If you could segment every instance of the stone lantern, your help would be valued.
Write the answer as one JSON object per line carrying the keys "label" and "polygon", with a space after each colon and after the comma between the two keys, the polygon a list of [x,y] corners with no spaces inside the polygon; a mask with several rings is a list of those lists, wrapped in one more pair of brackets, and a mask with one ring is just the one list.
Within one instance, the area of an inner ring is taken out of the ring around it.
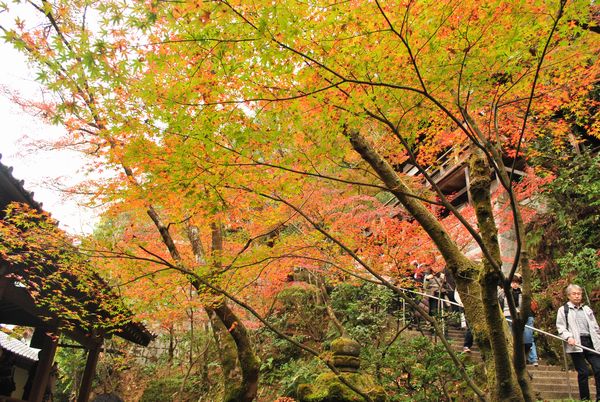
{"label": "stone lantern", "polygon": [[[386,399],[386,395],[382,387],[376,383],[372,376],[365,374],[359,372],[360,366],[360,345],[355,341],[349,338],[343,337],[335,339],[332,343],[331,347],[333,354],[333,365],[340,371],[341,375],[346,381],[366,394],[375,402],[384,402]],[[298,396],[300,402],[363,402],[364,398],[358,394],[341,382],[335,373],[329,371],[319,375],[312,384],[301,384],[298,388]]]}

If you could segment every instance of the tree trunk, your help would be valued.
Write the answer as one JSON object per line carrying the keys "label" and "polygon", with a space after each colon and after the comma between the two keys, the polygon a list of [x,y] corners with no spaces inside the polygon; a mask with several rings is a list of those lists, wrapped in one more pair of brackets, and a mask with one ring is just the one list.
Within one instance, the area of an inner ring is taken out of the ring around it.
{"label": "tree trunk", "polygon": [[[482,276],[479,278],[482,291],[482,303],[484,310],[484,320],[488,329],[487,333],[489,341],[490,352],[493,357],[488,363],[488,371],[495,372],[495,378],[488,376],[488,383],[491,389],[495,389],[500,400],[522,400],[522,396],[518,389],[515,373],[512,368],[512,364],[508,347],[505,321],[498,307],[498,286],[502,284],[502,273],[494,269],[491,261],[484,259]],[[478,150],[471,146],[471,156],[469,169],[470,193],[473,206],[477,219],[478,228],[485,246],[498,266],[502,265],[496,224],[494,218],[490,190],[491,183],[489,167]]]}
{"label": "tree trunk", "polygon": [[[490,339],[490,344],[482,343],[482,350],[486,359],[488,382],[490,384],[491,400],[500,401],[523,401],[523,396],[512,367],[505,330],[505,324],[497,303],[497,288],[499,276],[488,263],[484,264],[483,270],[465,256],[434,215],[414,196],[410,188],[405,184],[387,161],[379,155],[358,130],[349,130],[347,134],[352,145],[364,160],[368,162],[386,186],[396,197],[406,209],[420,224],[435,244],[455,278],[468,321],[472,326],[477,340]],[[498,242],[494,219],[486,221],[486,225],[492,225],[495,229],[487,235],[490,244]],[[490,202],[490,208],[481,210],[493,218]],[[483,178],[482,174],[475,173],[475,179]],[[489,195],[489,182],[487,182],[487,194]],[[484,190],[486,185],[482,181],[481,185]],[[496,257],[500,261],[498,249]],[[480,203],[485,203],[485,199]]]}
{"label": "tree trunk", "polygon": [[[527,250],[522,247],[525,237],[524,226],[519,206],[511,187],[512,181],[507,172],[502,155],[502,151],[486,138],[465,109],[463,115],[474,130],[488,152],[488,157],[495,163],[498,183],[502,185],[507,191],[507,198],[511,205],[517,242],[516,258],[520,267],[523,280],[522,293],[522,302],[519,313],[517,313],[512,298],[507,298],[508,306],[511,312],[512,322],[513,348],[513,366],[526,401],[535,401],[526,367],[526,358],[524,353],[523,336],[524,325],[531,313],[531,273],[529,265],[529,258]],[[506,294],[510,292],[510,281],[516,269],[514,264],[507,278],[503,273],[499,273],[503,280],[502,285]],[[483,163],[483,152],[479,152],[479,157]],[[484,169],[489,172],[489,166],[485,164]]]}
{"label": "tree trunk", "polygon": [[223,323],[217,315],[214,309],[206,307],[205,310],[210,320],[211,326],[219,357],[222,373],[221,379],[224,392],[224,396],[223,401],[232,401],[228,394],[228,390],[238,388],[242,378],[237,361],[237,352],[235,343]]}
{"label": "tree trunk", "polygon": [[246,328],[224,301],[215,307],[207,308],[214,328],[219,328],[215,333],[215,337],[220,343],[220,353],[222,360],[227,366],[223,366],[225,386],[224,402],[249,402],[255,399],[258,389],[260,362],[254,351]]}
{"label": "tree trunk", "polygon": [[[523,343],[523,327],[524,321],[521,315],[512,315],[513,359],[510,363],[507,339],[511,339],[511,333],[502,334],[499,330],[490,334],[491,347],[498,350],[493,354],[497,356],[494,369],[504,371],[501,375],[505,382],[496,384],[500,396],[505,400],[516,400],[535,401],[526,370]],[[471,180],[471,196],[477,217],[478,226],[483,241],[499,267],[502,263],[497,228],[494,218],[490,192],[491,182],[491,171],[481,151],[473,148],[470,164]],[[484,261],[484,274],[482,278],[484,291],[483,295],[484,307],[489,328],[503,328],[503,332],[507,332],[507,327],[504,323],[504,319],[498,308],[498,297],[497,286],[502,283],[503,276],[501,272],[496,272],[488,261]],[[514,391],[513,378],[517,379],[522,395],[517,395]],[[503,284],[508,292],[508,284]],[[524,313],[529,309],[523,309]]]}
{"label": "tree trunk", "polygon": [[[224,392],[223,402],[249,402],[255,399],[258,389],[260,362],[253,349],[251,341],[246,328],[220,295],[218,301],[212,306],[206,306],[205,309],[210,317],[214,335],[223,368]],[[216,272],[222,268],[221,257],[223,246],[222,226],[217,222],[211,225],[211,248],[212,266]],[[194,250],[202,250],[198,237],[194,235],[194,228],[189,228],[188,235]],[[197,260],[204,260],[203,256],[196,253]],[[198,283],[194,284],[199,287]]]}

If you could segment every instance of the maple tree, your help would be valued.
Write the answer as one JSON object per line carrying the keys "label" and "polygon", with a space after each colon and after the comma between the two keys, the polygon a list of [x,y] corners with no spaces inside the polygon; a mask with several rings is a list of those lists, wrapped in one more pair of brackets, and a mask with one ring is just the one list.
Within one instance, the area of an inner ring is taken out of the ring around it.
{"label": "maple tree", "polygon": [[[151,277],[164,282],[147,290],[194,286],[209,314],[216,313],[237,342],[239,363],[248,349],[241,323],[221,296],[226,295],[245,307],[264,307],[267,299],[284,285],[284,277],[298,265],[339,281],[349,275],[382,283],[404,296],[386,277],[405,277],[414,258],[446,266],[454,273],[470,324],[486,358],[490,400],[532,400],[523,357],[521,331],[529,312],[530,278],[527,253],[521,248],[525,233],[511,170],[539,133],[554,135],[559,144],[569,133],[555,116],[568,101],[576,112],[598,76],[591,5],[563,2],[489,3],[443,1],[353,2],[330,4],[287,2],[155,2],[124,5],[106,1],[100,5],[43,1],[38,7],[49,23],[33,30],[21,25],[5,34],[16,46],[28,52],[40,68],[40,80],[61,97],[52,104],[36,105],[70,129],[63,145],[79,144],[101,167],[120,171],[114,180],[90,184],[99,202],[111,203],[115,252],[139,258],[119,265],[119,281],[149,275],[143,258],[184,274],[175,278],[157,271]],[[426,170],[451,146],[471,152],[469,173],[472,209],[458,211]],[[497,284],[507,287],[518,267],[524,276],[524,307],[519,315],[509,300],[515,328],[512,358],[502,328],[505,324],[497,306]],[[497,229],[502,225],[514,230],[518,242],[515,255],[501,255]],[[246,400],[254,399],[258,377],[253,357],[244,371]],[[505,223],[500,222],[492,201],[492,174],[502,191]],[[88,7],[98,11],[100,28],[81,26],[80,19]],[[481,251],[481,263],[469,259],[462,248],[475,242]],[[382,194],[392,194],[403,208],[381,204]],[[418,179],[406,177],[401,169],[409,165],[417,167]],[[444,221],[438,214],[441,207],[452,216]],[[598,136],[597,127],[591,124],[589,133]],[[147,213],[153,225],[142,219]],[[482,399],[485,394],[472,384]]]}
{"label": "maple tree", "polygon": [[[482,237],[471,231],[486,255],[487,270],[483,309],[466,305],[469,318],[475,322],[487,322],[490,329],[502,325],[496,306],[496,284],[502,281],[506,285],[520,262],[526,281],[526,306],[528,302],[528,256],[519,252],[506,279],[500,269],[502,263],[489,197],[489,173],[483,162],[487,157],[511,199],[517,220],[516,232],[519,244],[524,235],[512,189],[512,174],[505,173],[503,156],[517,156],[523,144],[536,130],[526,130],[535,89],[544,95],[545,113],[551,113],[562,98],[546,91],[566,88],[564,78],[570,74],[556,69],[540,70],[542,60],[568,56],[582,58],[583,86],[593,82],[596,69],[585,69],[586,54],[575,46],[558,51],[554,42],[560,34],[573,38],[584,33],[571,24],[555,31],[551,20],[529,19],[519,5],[499,5],[490,11],[467,5],[459,12],[450,5],[410,3],[392,22],[383,6],[357,5],[354,9],[335,5],[325,11],[312,6],[252,5],[225,3],[204,15],[208,28],[201,34],[184,32],[183,38],[198,44],[198,51],[184,53],[179,42],[172,45],[172,57],[184,58],[182,67],[202,65],[210,74],[190,74],[185,80],[175,81],[156,100],[166,99],[169,112],[178,106],[183,110],[217,111],[229,102],[260,106],[258,115],[246,117],[253,125],[260,120],[259,134],[284,149],[291,144],[279,144],[281,135],[296,139],[302,131],[318,144],[315,155],[337,155],[327,144],[341,144],[346,133],[354,147],[381,177],[390,190],[401,188],[396,195],[434,238],[449,267],[461,278],[479,270],[463,260],[455,246],[436,233],[440,228],[423,207],[403,195],[408,192],[388,163],[401,163],[406,154],[387,148],[388,144],[398,144],[415,153],[413,164],[430,164],[447,143],[470,140],[487,154],[473,164],[471,169],[473,196]],[[511,367],[500,335],[491,344],[496,359],[494,372],[505,379],[511,375],[502,369]],[[515,331],[515,363],[523,390],[528,394],[518,331]],[[195,15],[194,4],[171,7],[163,16],[168,21],[176,15],[178,21],[169,33],[176,31],[181,15]],[[429,10],[440,21],[434,34],[418,21],[431,17]],[[154,88],[170,80],[154,73],[147,76]],[[586,9],[571,7],[574,21],[585,18]],[[531,33],[545,26],[551,37],[536,37]],[[377,153],[365,138],[365,134],[374,134],[377,141]],[[554,13],[557,22],[562,17],[564,4],[557,4]],[[503,27],[512,36],[504,37],[488,27]],[[491,49],[506,52],[510,47],[511,58],[500,58]],[[506,390],[496,390],[503,399],[512,397],[509,385]],[[289,127],[281,124],[281,117],[296,124]],[[466,294],[478,292],[468,290],[466,280],[461,290]],[[229,17],[240,22],[231,30]],[[157,50],[168,52],[163,40]],[[306,113],[295,114],[299,122],[294,121],[294,108]],[[250,148],[254,149],[263,144],[252,142]],[[218,120],[216,127],[231,123]],[[216,81],[220,71],[225,81]],[[185,91],[183,87],[194,87],[194,91]],[[377,130],[373,121],[384,126]],[[477,320],[480,313],[487,319]],[[462,22],[458,16],[469,16]],[[528,33],[522,26],[533,28]],[[486,59],[483,51],[493,56]],[[266,137],[273,132],[278,137]]]}

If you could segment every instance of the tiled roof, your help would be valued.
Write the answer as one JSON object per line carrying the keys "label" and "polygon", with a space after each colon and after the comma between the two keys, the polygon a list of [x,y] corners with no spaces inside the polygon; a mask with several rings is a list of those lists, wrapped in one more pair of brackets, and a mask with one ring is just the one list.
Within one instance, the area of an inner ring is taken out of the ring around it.
{"label": "tiled roof", "polygon": [[11,337],[4,332],[0,332],[0,347],[3,349],[33,361],[38,361],[38,354],[40,350],[35,348],[30,347],[24,343],[16,339]]}
{"label": "tiled roof", "polygon": [[[12,174],[13,168],[6,166],[0,162],[0,186],[2,187],[2,191],[0,191],[0,207],[4,208],[9,202],[14,201],[26,203],[39,211],[42,211],[42,204],[34,200],[34,193],[26,190],[24,187],[24,180],[17,180]],[[2,154],[0,154],[0,161],[2,157]]]}

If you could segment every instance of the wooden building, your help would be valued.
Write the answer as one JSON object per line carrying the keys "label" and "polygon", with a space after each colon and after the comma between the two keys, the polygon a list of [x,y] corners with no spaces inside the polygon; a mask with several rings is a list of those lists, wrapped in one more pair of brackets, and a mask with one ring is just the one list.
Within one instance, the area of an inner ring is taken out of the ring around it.
{"label": "wooden building", "polygon": [[[64,326],[65,319],[33,299],[25,287],[10,275],[20,268],[11,266],[0,258],[0,323],[13,325],[30,327],[34,329],[30,346],[40,350],[35,370],[30,370],[31,391],[24,398],[23,391],[18,389],[9,396],[0,396],[0,401],[19,401],[42,402],[54,361],[55,354],[58,346],[58,334],[63,335],[76,342],[87,350],[87,360],[81,363],[85,368],[78,395],[78,402],[88,401],[98,358],[104,339],[114,335],[143,346],[147,346],[154,336],[142,325],[134,321],[131,316],[110,330],[97,329],[89,330],[90,326],[72,319]],[[0,162],[0,220],[5,218],[5,209],[10,202],[17,202],[27,204],[38,211],[42,211],[42,206],[33,199],[33,194],[24,189],[24,183],[15,179],[12,174],[12,168],[7,167]],[[112,312],[93,302],[93,295],[80,296],[90,298],[88,305],[94,315],[100,317],[111,317]],[[93,278],[94,284],[104,295],[108,292],[114,300],[118,299],[101,278],[98,276]]]}

